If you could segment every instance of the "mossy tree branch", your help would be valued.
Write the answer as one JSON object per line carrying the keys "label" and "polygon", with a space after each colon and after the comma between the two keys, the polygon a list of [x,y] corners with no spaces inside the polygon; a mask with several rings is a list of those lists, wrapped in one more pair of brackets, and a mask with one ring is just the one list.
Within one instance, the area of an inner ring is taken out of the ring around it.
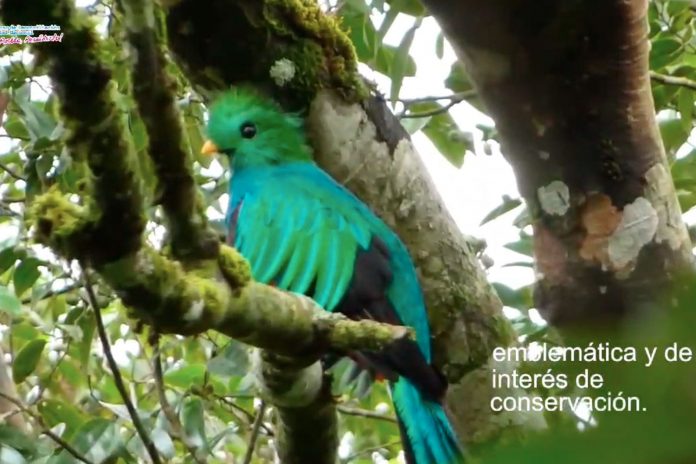
{"label": "mossy tree branch", "polygon": [[[317,360],[328,348],[341,352],[356,350],[375,351],[411,334],[407,328],[366,321],[355,321],[323,311],[312,300],[251,281],[248,263],[231,248],[215,246],[194,251],[183,249],[182,258],[197,258],[193,268],[166,257],[144,244],[144,201],[134,153],[114,102],[110,70],[98,58],[99,41],[86,17],[77,13],[71,0],[26,2],[9,0],[2,3],[2,20],[7,24],[58,24],[64,34],[64,42],[58,47],[34,47],[37,59],[46,62],[60,101],[63,120],[70,133],[65,145],[77,162],[86,161],[92,173],[89,192],[82,197],[82,205],[74,203],[56,189],[37,197],[29,210],[37,240],[48,245],[66,259],[77,259],[93,267],[131,309],[160,333],[194,334],[211,328],[252,345],[272,351],[261,366],[262,379],[280,379],[284,381],[261,383],[266,396],[278,407],[280,420],[280,453],[289,462],[305,462],[301,456],[313,455],[313,463],[335,462],[335,409]],[[202,231],[201,238],[207,233],[196,198],[186,154],[179,143],[170,144],[152,119],[158,108],[170,109],[163,126],[180,132],[181,127],[173,107],[172,87],[153,88],[167,79],[163,75],[137,89],[141,113],[149,130],[151,150],[162,148],[176,160],[165,168],[165,159],[151,153],[164,191],[175,196],[171,182],[183,188],[191,201],[180,206],[171,198],[161,199],[173,227],[180,227],[181,239],[192,231]],[[151,26],[143,3],[133,1],[132,34]],[[313,440],[297,441],[308,428],[313,423],[328,435],[323,444]],[[142,75],[152,62],[136,61],[135,75]],[[154,48],[149,58],[162,58]]]}
{"label": "mossy tree branch", "polygon": [[143,211],[143,195],[130,142],[124,135],[124,125],[112,96],[114,88],[111,73],[98,57],[98,40],[87,17],[74,14],[72,2],[55,2],[44,0],[29,4],[19,1],[10,1],[2,3],[2,17],[6,24],[59,24],[64,34],[63,42],[59,46],[33,47],[38,60],[50,62],[49,75],[55,84],[55,91],[61,103],[61,109],[68,134],[67,146],[76,162],[87,162],[95,182],[91,182],[88,206],[77,223],[65,224],[66,229],[50,230],[51,222],[38,217],[37,226],[43,234],[60,236],[75,235],[80,239],[64,243],[77,246],[67,251],[72,257],[83,259],[97,265],[111,261],[133,253],[140,247],[146,221]]}
{"label": "mossy tree branch", "polygon": [[174,96],[175,83],[166,70],[167,63],[161,42],[156,33],[155,14],[151,2],[139,0],[126,0],[122,2],[125,11],[125,20],[128,40],[133,50],[133,91],[140,115],[145,125],[149,140],[148,150],[154,165],[158,181],[156,202],[161,204],[167,220],[167,228],[171,236],[171,246],[173,257],[183,260],[212,258],[216,255],[219,242],[216,233],[208,227],[203,202],[196,186],[191,168],[192,161],[185,142],[181,118]]}

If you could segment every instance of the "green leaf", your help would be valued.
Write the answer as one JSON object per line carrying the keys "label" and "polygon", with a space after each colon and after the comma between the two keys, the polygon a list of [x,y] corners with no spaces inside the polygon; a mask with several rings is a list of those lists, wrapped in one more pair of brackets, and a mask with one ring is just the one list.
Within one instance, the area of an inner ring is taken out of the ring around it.
{"label": "green leaf", "polygon": [[[375,58],[377,52],[378,44],[377,33],[371,21],[368,11],[360,8],[353,2],[346,2],[339,11],[343,28],[348,31],[348,35],[355,49],[357,57],[361,62],[368,63]],[[362,6],[365,4],[361,2]]]}
{"label": "green leaf", "polygon": [[692,128],[693,118],[694,96],[693,90],[684,88],[679,90],[677,107],[681,117],[681,123],[685,132],[690,132]]}
{"label": "green leaf", "polygon": [[524,255],[529,256],[533,256],[533,244],[531,236],[524,235],[517,241],[508,243],[504,245],[504,247]]}
{"label": "green leaf", "polygon": [[167,385],[187,389],[194,385],[202,383],[205,376],[206,368],[204,364],[197,363],[195,364],[189,364],[174,370],[167,371],[164,375],[164,379]]}
{"label": "green leaf", "polygon": [[530,287],[528,286],[517,289],[513,289],[510,287],[501,283],[495,282],[492,285],[494,288],[504,306],[515,308],[523,311],[532,307],[532,296]]}
{"label": "green leaf", "polygon": [[683,44],[678,40],[672,37],[663,37],[652,42],[652,46],[650,52],[650,69],[657,70],[666,66],[672,62],[679,56]]}
{"label": "green leaf", "polygon": [[452,66],[449,74],[445,81],[445,86],[454,92],[463,92],[473,90],[473,85],[471,81],[464,71],[463,66],[459,62],[455,61]]}
{"label": "green leaf", "polygon": [[14,114],[10,114],[7,119],[4,125],[4,129],[10,137],[21,139],[29,139],[30,135],[24,122],[21,118]]}
{"label": "green leaf", "polygon": [[35,339],[26,344],[17,354],[12,364],[12,368],[13,378],[15,383],[21,383],[30,375],[34,372],[40,360],[44,348],[46,344],[46,340],[42,339]]}
{"label": "green leaf", "polygon": [[39,104],[28,99],[28,95],[25,97],[18,89],[15,92],[14,102],[18,105],[24,115],[24,121],[32,139],[38,139],[42,137],[49,139],[56,126],[55,119],[38,106]]}
{"label": "green leaf", "polygon": [[442,59],[444,55],[444,34],[441,32],[439,32],[436,39],[435,46],[435,50],[436,56],[440,59]]}
{"label": "green leaf", "polygon": [[659,120],[659,127],[662,137],[666,153],[667,153],[669,157],[673,157],[676,152],[686,141],[689,135],[689,131],[685,130],[681,121],[676,118],[669,118],[671,119]]}
{"label": "green leaf", "polygon": [[415,22],[411,28],[405,33],[400,43],[396,52],[390,74],[391,81],[390,100],[393,102],[398,99],[401,87],[408,68],[409,58],[410,57],[409,52],[415,36],[416,30],[420,27],[421,21],[419,17]]}
{"label": "green leaf", "polygon": [[0,66],[0,87],[5,87],[8,81],[9,77],[8,71],[6,66],[2,66],[1,68]]}
{"label": "green leaf", "polygon": [[693,150],[687,155],[679,159],[672,163],[671,170],[673,180],[682,211],[687,211],[696,205],[696,150]]}
{"label": "green leaf", "polygon": [[49,427],[53,427],[58,424],[64,423],[66,427],[63,438],[69,440],[72,435],[81,427],[84,422],[84,418],[80,410],[69,403],[54,399],[44,399],[39,403],[38,408],[41,415]]}
{"label": "green leaf", "polygon": [[487,214],[481,222],[480,225],[483,225],[500,216],[508,212],[517,207],[521,204],[521,200],[517,198],[513,199],[506,195],[503,196],[503,200],[502,204],[497,207]]}
{"label": "green leaf", "polygon": [[[373,69],[387,76],[391,76],[394,68],[396,57],[398,50],[396,46],[384,45],[379,48],[375,59],[368,63]],[[417,69],[415,61],[410,55],[407,55],[406,60],[407,60],[405,69],[403,71],[405,77],[411,77],[415,75]]]}
{"label": "green leaf", "polygon": [[[17,428],[6,424],[0,424],[0,448],[8,446],[18,451],[25,456],[33,456],[36,452],[36,444],[35,440],[29,437]],[[0,462],[6,462],[0,459]]]}
{"label": "green leaf", "polygon": [[21,301],[5,286],[0,285],[0,311],[8,313],[12,316],[16,317],[21,314]]}
{"label": "green leaf", "polygon": [[151,435],[151,439],[156,448],[157,448],[158,452],[162,454],[164,458],[169,459],[173,459],[176,455],[176,450],[172,439],[167,431],[161,427],[158,427],[153,430]]}
{"label": "green leaf", "polygon": [[221,352],[211,359],[208,363],[208,372],[225,377],[237,376],[241,376],[249,371],[248,353],[244,345],[235,341],[230,341]]}
{"label": "green leaf", "polygon": [[[121,439],[118,433],[117,425],[114,421],[98,418],[84,423],[76,432],[70,443],[76,450],[87,458],[90,462],[101,463],[116,455],[122,445]],[[72,464],[76,460],[66,451],[62,451],[61,453],[50,460],[49,464]]]}
{"label": "green leaf", "polygon": [[41,262],[37,259],[32,257],[28,257],[23,260],[20,263],[15,269],[13,275],[13,281],[15,292],[18,297],[21,297],[24,292],[32,287],[41,274],[38,267]]}
{"label": "green leaf", "polygon": [[207,445],[207,442],[205,430],[204,409],[203,404],[200,398],[191,398],[186,400],[182,409],[181,416],[181,422],[187,436],[196,442]]}
{"label": "green leaf", "polygon": [[407,14],[412,16],[421,17],[426,15],[427,11],[423,5],[419,0],[392,0],[388,2],[393,9],[401,13]]}
{"label": "green leaf", "polygon": [[430,114],[436,112],[422,128],[423,133],[427,136],[443,156],[452,164],[456,167],[461,167],[467,150],[473,150],[473,139],[471,134],[461,131],[450,114],[444,110],[443,106],[434,102],[424,102],[410,105],[409,109],[412,114]]}
{"label": "green leaf", "polygon": [[429,123],[432,118],[430,117],[422,117],[418,118],[405,118],[401,119],[400,123],[408,133],[412,135],[421,130]]}
{"label": "green leaf", "polygon": [[524,267],[532,269],[534,268],[534,263],[530,261],[517,261],[515,262],[506,263],[500,267]]}
{"label": "green leaf", "polygon": [[78,345],[79,355],[79,360],[83,367],[87,367],[90,359],[92,343],[94,337],[96,324],[93,316],[86,314],[78,320],[78,325],[82,330],[83,336]]}
{"label": "green leaf", "polygon": [[29,323],[25,321],[18,323],[14,324],[12,328],[12,334],[13,338],[26,342],[33,340],[39,337],[40,335],[39,331]]}

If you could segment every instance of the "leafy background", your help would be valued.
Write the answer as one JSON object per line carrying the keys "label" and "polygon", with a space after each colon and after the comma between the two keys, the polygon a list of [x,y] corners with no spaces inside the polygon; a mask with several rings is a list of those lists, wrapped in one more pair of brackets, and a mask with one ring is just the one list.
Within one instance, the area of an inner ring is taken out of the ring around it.
{"label": "leafy background", "polygon": [[[72,163],[60,143],[65,130],[57,116],[56,100],[41,64],[24,48],[0,48],[0,110],[4,115],[0,139],[0,345],[26,409],[23,416],[34,432],[45,431],[69,443],[90,462],[135,462],[148,459],[105,359],[79,269],[32,242],[24,220],[25,206],[36,194],[58,184],[65,193],[81,191],[82,166]],[[155,350],[105,287],[96,286],[97,300],[103,307],[104,324],[130,397],[161,455],[173,462],[274,462],[273,427],[269,412],[254,395],[248,373],[247,348],[213,332],[199,337],[164,337]],[[467,169],[467,158],[500,157],[495,128],[485,114],[463,69],[456,66],[435,86],[448,89],[447,94],[402,97],[403,86],[420,71],[411,51],[426,42],[434,44],[433,54],[440,59],[452,51],[441,33],[421,30],[431,20],[418,0],[351,0],[326,3],[326,9],[342,18],[367,76],[375,79],[407,129],[417,138],[425,136],[435,149],[426,148],[429,157],[436,152],[455,168]],[[689,140],[693,130],[696,81],[696,45],[694,13],[689,1],[651,1],[649,13],[653,91],[662,135],[686,221],[695,222],[696,190],[696,149]],[[372,384],[364,374],[357,375],[349,361],[343,361],[334,368],[342,438],[339,452],[342,463],[398,462],[400,443],[391,405],[383,384]],[[504,245],[510,252],[496,267],[520,267],[527,278],[493,282],[524,344],[555,340],[534,309],[531,296],[531,238],[523,202],[513,195],[507,195],[482,220],[502,223],[517,239]],[[564,463],[590,462],[589,451],[606,446],[612,430],[639,430],[624,418],[611,417],[599,422],[607,433],[586,432],[579,440],[577,423],[586,424],[594,418],[565,414],[548,419],[559,431],[550,442],[548,437],[530,441],[523,449],[514,443],[486,451],[485,463],[550,462],[549,442],[569,458]],[[197,176],[212,218],[220,222],[224,214],[226,182],[223,165],[197,155],[204,138],[205,108],[180,71],[171,65],[178,80],[178,95]],[[130,83],[120,35],[122,20],[107,0],[82,6],[94,17],[104,39],[103,58],[113,66],[119,91],[118,104],[127,122],[137,151],[146,149],[145,129],[128,94]],[[694,426],[665,403],[664,411],[635,435],[636,445],[633,462],[643,462],[654,453],[692,452],[688,438]],[[37,439],[26,436],[4,420],[0,422],[0,462],[10,464],[30,462],[67,463],[75,460],[45,432]],[[681,376],[666,365],[660,382],[645,391],[646,398],[658,400],[654,393]],[[154,245],[162,241],[161,215],[152,210],[147,237]],[[157,393],[161,386],[177,420],[168,419]],[[485,242],[478,239],[481,260],[485,267],[494,266]],[[663,326],[664,332],[693,343],[679,328],[691,325]],[[627,372],[622,385],[641,384],[642,372]],[[140,166],[146,185],[155,185],[151,168],[146,161]],[[465,108],[472,121],[453,116],[456,108]],[[257,441],[255,454],[246,456],[252,435]],[[678,431],[656,446],[654,438],[667,436],[666,431]],[[600,462],[620,462],[609,453]],[[159,382],[155,367],[161,362],[163,373]]]}

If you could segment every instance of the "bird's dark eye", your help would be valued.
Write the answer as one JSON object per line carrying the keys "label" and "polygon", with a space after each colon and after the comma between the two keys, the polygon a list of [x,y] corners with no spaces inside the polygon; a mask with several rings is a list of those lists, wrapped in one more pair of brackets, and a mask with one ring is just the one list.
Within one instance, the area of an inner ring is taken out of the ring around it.
{"label": "bird's dark eye", "polygon": [[255,136],[257,131],[256,127],[253,123],[249,122],[244,122],[240,127],[240,132],[243,138],[251,139]]}

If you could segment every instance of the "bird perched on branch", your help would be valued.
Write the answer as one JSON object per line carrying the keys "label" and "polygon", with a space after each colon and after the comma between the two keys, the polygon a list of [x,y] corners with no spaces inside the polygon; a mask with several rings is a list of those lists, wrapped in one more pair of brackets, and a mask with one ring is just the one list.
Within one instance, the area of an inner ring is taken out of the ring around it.
{"label": "bird perched on branch", "polygon": [[441,405],[446,388],[446,381],[432,366],[429,326],[422,293],[411,258],[398,236],[364,204],[315,164],[305,136],[301,119],[295,115],[284,113],[272,102],[247,90],[237,89],[224,94],[211,106],[208,127],[209,138],[202,150],[204,154],[221,153],[229,156],[233,172],[230,188],[230,201],[227,213],[228,240],[249,260],[255,280],[291,291],[308,295],[327,311],[338,311],[353,319],[367,318],[388,323],[414,327],[416,338],[400,340],[382,352],[351,353],[388,381],[398,418],[407,461],[414,464],[450,464],[464,462],[460,445]]}

